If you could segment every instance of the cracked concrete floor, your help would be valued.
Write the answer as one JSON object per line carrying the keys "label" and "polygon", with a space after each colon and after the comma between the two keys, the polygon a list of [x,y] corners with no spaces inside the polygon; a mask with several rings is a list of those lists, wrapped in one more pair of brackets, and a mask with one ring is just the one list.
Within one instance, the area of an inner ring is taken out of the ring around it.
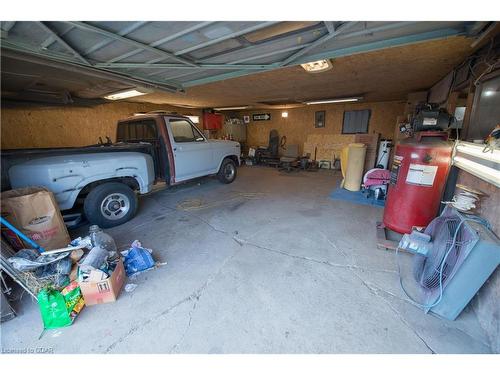
{"label": "cracked concrete floor", "polygon": [[[1,325],[1,344],[5,349],[52,347],[55,353],[489,353],[490,347],[472,309],[467,308],[455,322],[448,322],[426,314],[406,301],[400,289],[394,252],[376,249],[375,224],[382,216],[382,208],[329,200],[328,195],[341,177],[334,172],[283,174],[274,169],[261,167],[241,167],[237,181],[229,185],[220,184],[217,180],[208,178],[142,197],[138,215],[130,222],[109,230],[122,249],[136,238],[152,249],[157,260],[169,263],[129,281],[139,285],[131,294],[123,291],[116,303],[86,307],[71,327],[48,331],[39,339],[42,326],[37,306],[27,295],[15,306],[20,316]],[[410,273],[411,255],[400,254],[403,274]]]}

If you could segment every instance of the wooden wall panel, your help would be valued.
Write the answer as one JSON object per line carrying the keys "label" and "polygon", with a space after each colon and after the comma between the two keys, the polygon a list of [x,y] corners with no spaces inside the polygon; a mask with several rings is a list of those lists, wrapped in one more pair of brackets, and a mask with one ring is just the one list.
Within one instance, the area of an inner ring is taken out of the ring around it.
{"label": "wooden wall panel", "polygon": [[127,117],[136,112],[144,112],[156,110],[164,110],[186,114],[199,115],[201,120],[201,111],[176,107],[146,103],[117,102],[89,107],[66,106],[62,107],[34,107],[2,108],[1,115],[1,149],[22,148],[55,147],[84,146],[97,143],[100,135],[104,140],[107,135],[114,141],[116,136],[116,124],[118,120]]}
{"label": "wooden wall panel", "polygon": [[[342,130],[343,114],[345,110],[372,109],[368,133],[380,133],[382,138],[393,138],[394,124],[398,115],[402,114],[404,110],[404,102],[397,101],[385,102],[315,105],[283,110],[264,110],[242,111],[241,115],[251,115],[257,113],[271,113],[271,121],[252,121],[247,126],[247,144],[251,147],[268,145],[269,130],[277,129],[280,136],[287,136],[287,144],[298,144],[300,153],[303,154],[309,152],[313,158],[315,146],[317,148],[317,159],[333,160],[333,155],[339,155],[342,148],[346,145],[354,141],[355,136],[351,134],[341,134]],[[325,128],[314,128],[314,115],[316,111],[326,111]],[[281,118],[281,111],[288,111],[288,118]]]}
{"label": "wooden wall panel", "polygon": [[[473,300],[472,305],[478,317],[479,322],[489,337],[493,352],[500,353],[500,326],[499,322],[500,316],[500,269],[497,269],[479,291]],[[486,219],[490,222],[493,231],[497,236],[500,235],[500,189],[464,171],[459,171],[457,182],[458,183],[478,189],[488,195],[482,197],[480,207],[477,212],[478,215]]]}

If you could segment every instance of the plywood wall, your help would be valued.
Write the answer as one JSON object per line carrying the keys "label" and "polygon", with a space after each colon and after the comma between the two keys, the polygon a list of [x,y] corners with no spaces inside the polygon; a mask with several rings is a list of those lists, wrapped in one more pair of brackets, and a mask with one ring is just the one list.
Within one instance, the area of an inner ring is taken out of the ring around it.
{"label": "plywood wall", "polygon": [[[382,138],[392,138],[397,116],[404,112],[404,102],[396,101],[384,102],[316,105],[287,109],[288,118],[281,118],[281,112],[286,110],[266,110],[244,111],[240,115],[251,115],[257,113],[271,113],[271,121],[250,122],[247,126],[247,146],[264,146],[268,144],[269,131],[276,128],[281,136],[287,136],[287,144],[298,144],[300,153],[311,153],[312,158],[317,147],[317,160],[333,160],[334,155],[338,156],[344,146],[354,141],[354,135],[342,135],[343,112],[349,110],[371,109],[371,116],[368,129],[369,133],[379,132]],[[314,121],[315,111],[326,111],[325,128],[314,128]]]}
{"label": "plywood wall", "polygon": [[127,117],[136,112],[143,112],[155,110],[163,110],[185,114],[201,115],[201,111],[163,105],[158,105],[146,103],[138,103],[119,102],[87,107],[66,106],[62,107],[34,107],[2,108],[1,115],[1,149],[24,148],[82,146],[97,143],[100,135],[104,140],[107,135],[114,141],[116,134],[116,125],[118,120]]}
{"label": "plywood wall", "polygon": [[[500,281],[500,271],[498,268],[479,291],[473,301],[473,306],[479,322],[489,337],[492,349],[496,353],[500,353],[500,327],[499,323],[500,311]],[[490,222],[492,231],[497,235],[500,235],[500,206],[498,203],[500,200],[500,189],[464,171],[459,170],[457,183],[477,189],[485,193],[481,200],[477,214]]]}

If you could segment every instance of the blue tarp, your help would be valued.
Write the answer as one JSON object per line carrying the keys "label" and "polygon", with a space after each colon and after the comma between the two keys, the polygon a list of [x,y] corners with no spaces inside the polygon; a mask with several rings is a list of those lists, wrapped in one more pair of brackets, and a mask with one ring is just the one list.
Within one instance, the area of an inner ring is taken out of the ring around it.
{"label": "blue tarp", "polygon": [[330,193],[330,198],[333,200],[338,200],[350,202],[357,204],[378,206],[383,208],[385,205],[385,200],[378,200],[373,197],[367,198],[367,193],[364,193],[361,191],[354,192],[338,187]]}

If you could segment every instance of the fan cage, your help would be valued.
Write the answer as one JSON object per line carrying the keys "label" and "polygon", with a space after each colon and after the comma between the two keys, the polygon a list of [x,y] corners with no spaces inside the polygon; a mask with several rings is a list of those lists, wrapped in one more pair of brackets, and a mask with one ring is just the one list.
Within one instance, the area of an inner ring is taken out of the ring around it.
{"label": "fan cage", "polygon": [[[441,216],[433,220],[426,229],[425,233],[431,235],[432,241],[434,245],[426,258],[416,258],[415,265],[417,269],[415,275],[418,282],[428,303],[432,303],[439,297],[440,291],[440,278],[444,289],[457,272],[460,266],[475,245],[479,238],[476,232],[470,228],[466,221],[460,224],[466,218],[448,206],[443,212]],[[453,242],[454,235],[460,225],[455,242]],[[445,260],[445,256],[452,246],[453,247]],[[444,260],[443,270],[441,276],[441,265]]]}

